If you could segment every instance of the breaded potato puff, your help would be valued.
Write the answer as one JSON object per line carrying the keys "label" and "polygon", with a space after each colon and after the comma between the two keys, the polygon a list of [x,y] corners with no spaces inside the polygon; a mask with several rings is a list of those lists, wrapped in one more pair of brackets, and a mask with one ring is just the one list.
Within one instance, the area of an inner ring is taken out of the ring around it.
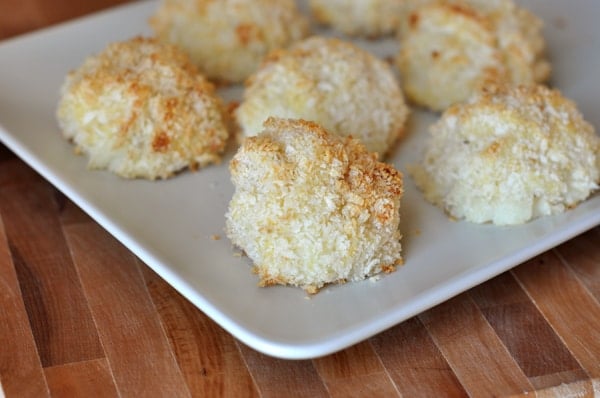
{"label": "breaded potato puff", "polygon": [[550,65],[544,57],[544,40],[541,34],[542,21],[509,0],[489,2],[457,0],[442,2],[438,1],[416,8],[410,15],[408,30],[401,35],[399,53],[395,61],[401,75],[405,95],[414,103],[436,111],[443,111],[452,104],[466,100],[473,93],[487,84],[502,82],[517,84],[543,83],[550,75]]}
{"label": "breaded potato puff", "polygon": [[241,82],[249,75],[256,70],[266,54],[274,49],[286,47],[295,41],[307,36],[309,32],[309,25],[307,20],[298,10],[293,0],[162,0],[158,9],[149,22],[160,40],[178,45],[188,53],[199,68],[209,79],[221,82],[234,83]]}
{"label": "breaded potato puff", "polygon": [[382,156],[387,153],[394,142],[403,134],[409,110],[405,103],[403,95],[392,69],[387,63],[353,44],[337,39],[316,36],[297,43],[287,50],[282,50],[272,53],[258,71],[248,79],[242,102],[235,112],[235,117],[240,129],[240,138],[252,136],[261,131],[263,122],[270,116],[285,118],[298,118],[316,122],[332,133],[340,135],[350,135],[362,141],[368,149]]}
{"label": "breaded potato puff", "polygon": [[556,91],[540,85],[519,86],[515,87],[506,85],[491,88],[472,97],[467,103],[455,105],[447,110],[432,128],[422,162],[412,169],[411,173],[427,200],[445,209],[451,217],[477,223],[489,222],[501,225],[524,223],[538,217],[557,214],[575,206],[596,191],[600,183],[600,139],[590,124],[585,121],[573,102]]}
{"label": "breaded potato puff", "polygon": [[400,221],[400,200],[403,192],[402,175],[391,166],[380,162],[357,140],[328,133],[317,124],[305,121],[270,118],[266,122],[262,133],[246,140],[230,163],[231,178],[235,188],[226,217],[226,229],[228,237],[251,258],[262,285],[284,284],[300,287],[313,294],[326,284],[358,281],[381,272],[391,272],[402,262],[399,225]]}
{"label": "breaded potato puff", "polygon": [[229,134],[226,125],[224,109],[211,84],[200,74],[187,55],[174,46],[160,43],[155,39],[137,37],[126,41],[111,44],[98,54],[87,58],[79,68],[68,74],[62,87],[57,116],[63,135],[74,143],[78,152],[86,155],[89,159],[88,167],[92,169],[107,169],[125,178],[166,178],[186,167],[196,168],[219,161]]}

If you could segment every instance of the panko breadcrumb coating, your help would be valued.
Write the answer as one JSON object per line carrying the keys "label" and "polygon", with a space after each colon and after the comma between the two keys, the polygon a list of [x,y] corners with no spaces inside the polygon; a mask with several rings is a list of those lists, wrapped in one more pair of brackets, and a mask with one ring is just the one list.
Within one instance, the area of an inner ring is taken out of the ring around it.
{"label": "panko breadcrumb coating", "polygon": [[563,97],[560,92],[538,85],[513,87],[505,86],[495,87],[475,95],[466,103],[450,107],[432,128],[422,163],[411,171],[417,184],[423,191],[428,200],[445,209],[451,216],[477,223],[490,222],[501,225],[524,223],[537,217],[560,213],[586,199],[600,184],[600,139],[578,111],[574,102]]}
{"label": "panko breadcrumb coating", "polygon": [[261,285],[281,284],[299,286],[312,294],[326,284],[360,280],[383,271],[390,272],[402,262],[399,225],[399,211],[402,192],[402,175],[391,166],[382,163],[357,140],[328,133],[317,124],[305,121],[268,118],[262,133],[246,140],[230,163],[231,178],[236,189],[226,215],[227,235],[235,245],[244,250],[254,263]]}
{"label": "panko breadcrumb coating", "polygon": [[345,34],[353,36],[364,36],[373,38],[395,32],[405,7],[406,0],[310,0],[309,4],[312,13],[317,21],[325,25],[330,25],[334,28]]}
{"label": "panko breadcrumb coating", "polygon": [[280,50],[270,54],[259,70],[248,79],[242,102],[234,113],[241,131],[240,138],[256,135],[261,130],[263,122],[269,117],[294,118],[314,121],[330,132],[340,135],[350,135],[361,140],[368,149],[383,156],[403,133],[408,111],[402,92],[390,66],[368,52],[350,43],[335,38],[313,37],[297,43],[287,50]]}
{"label": "panko breadcrumb coating", "polygon": [[471,94],[489,82],[507,81],[516,84],[526,84],[542,82],[548,78],[550,73],[550,65],[543,57],[545,43],[541,34],[542,21],[529,12],[518,7],[510,0],[488,2],[471,0],[436,2],[418,7],[410,14],[408,30],[401,36],[401,49],[396,59],[396,63],[402,76],[403,87],[407,97],[415,103],[437,111],[443,110],[455,103],[466,100]]}
{"label": "panko breadcrumb coating", "polygon": [[310,31],[307,19],[298,10],[293,0],[163,0],[150,23],[156,34],[161,40],[175,44],[183,48],[206,76],[210,79],[232,83],[240,82],[257,69],[264,56],[274,49],[286,47],[295,41],[306,37]]}
{"label": "panko breadcrumb coating", "polygon": [[194,168],[219,161],[228,136],[225,120],[225,111],[212,86],[197,70],[187,55],[174,46],[160,43],[154,39],[137,37],[126,41],[111,44],[97,55],[88,57],[78,69],[68,74],[62,88],[57,114],[59,124],[65,137],[75,143],[77,151],[89,157],[88,167],[94,169],[107,169],[125,178],[166,178],[187,166]]}

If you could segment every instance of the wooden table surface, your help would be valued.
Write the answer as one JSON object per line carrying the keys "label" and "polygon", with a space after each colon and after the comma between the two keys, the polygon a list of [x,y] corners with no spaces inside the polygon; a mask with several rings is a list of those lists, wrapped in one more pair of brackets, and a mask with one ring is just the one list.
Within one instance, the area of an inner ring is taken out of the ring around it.
{"label": "wooden table surface", "polygon": [[[503,396],[520,395],[547,397],[600,395],[600,226],[426,312],[342,352],[314,360],[288,361],[267,357],[241,344],[187,301],[64,196],[0,144],[0,393],[8,397],[81,396],[140,396],[323,397]],[[120,0],[0,0],[0,40],[116,4]]]}

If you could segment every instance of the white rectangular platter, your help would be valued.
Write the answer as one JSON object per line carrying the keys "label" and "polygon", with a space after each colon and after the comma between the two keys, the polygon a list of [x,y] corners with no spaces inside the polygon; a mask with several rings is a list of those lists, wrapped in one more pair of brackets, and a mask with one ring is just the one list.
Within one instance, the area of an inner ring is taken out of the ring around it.
{"label": "white rectangular platter", "polygon": [[[322,356],[359,342],[478,284],[600,223],[600,195],[596,194],[578,207],[562,215],[537,220],[522,226],[498,227],[450,221],[442,211],[425,202],[407,176],[401,216],[405,265],[392,274],[373,280],[328,287],[309,299],[301,289],[286,287],[259,288],[249,260],[235,256],[233,248],[224,234],[224,214],[233,191],[227,167],[228,153],[224,163],[192,173],[187,172],[167,181],[124,180],[104,171],[87,171],[85,158],[74,155],[72,146],[61,137],[54,115],[60,86],[67,72],[79,66],[84,58],[101,50],[110,42],[151,33],[146,22],[157,6],[156,1],[142,1],[0,43],[0,140],[77,204],[201,310],[241,341],[257,350],[273,356],[294,359]],[[553,67],[552,84],[577,101],[585,117],[596,127],[600,126],[600,30],[596,27],[600,3],[594,0],[528,0],[521,3],[546,20],[545,34]],[[404,172],[420,153],[428,126],[437,115],[415,110],[411,120],[409,137],[399,144],[388,161]],[[382,57],[390,57],[397,50],[395,42],[390,39],[382,42],[365,41],[358,43]],[[221,91],[227,100],[239,99],[240,87]],[[219,241],[210,238],[215,235],[223,236]]]}

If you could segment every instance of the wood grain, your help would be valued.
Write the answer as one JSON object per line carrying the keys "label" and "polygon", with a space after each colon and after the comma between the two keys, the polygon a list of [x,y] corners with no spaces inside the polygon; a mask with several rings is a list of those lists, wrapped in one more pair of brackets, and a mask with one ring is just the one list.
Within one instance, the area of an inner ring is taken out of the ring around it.
{"label": "wood grain", "polygon": [[335,397],[358,397],[362,396],[377,397],[401,397],[400,393],[396,388],[389,374],[370,343],[364,341],[344,351],[322,358],[314,360],[315,368],[328,389],[330,396]]}
{"label": "wood grain", "polygon": [[148,268],[144,267],[143,273],[153,301],[161,318],[176,358],[193,396],[212,396],[257,397],[259,394],[234,339],[212,321],[199,311],[186,299]]}
{"label": "wood grain", "polygon": [[159,317],[146,289],[136,258],[95,223],[82,223],[66,226],[65,230],[85,291],[99,334],[119,392],[123,396],[158,396],[181,397],[190,396],[189,391],[170,347]]}
{"label": "wood grain", "polygon": [[52,397],[113,397],[118,395],[106,358],[87,361],[85,361],[50,367],[44,369],[45,374]]}
{"label": "wood grain", "polygon": [[9,248],[11,254],[37,347],[43,367],[98,358],[103,355],[96,330],[66,243],[64,238],[54,197],[55,189],[47,184],[34,174],[22,180],[12,180],[4,179],[0,184],[0,207]]}
{"label": "wood grain", "polygon": [[512,271],[519,281],[524,287],[533,301],[570,351],[590,377],[594,379],[600,378],[600,304],[594,298],[587,289],[583,288],[579,281],[571,270],[564,266],[560,259],[554,252],[550,251],[526,263]]}
{"label": "wood grain", "polygon": [[443,390],[445,397],[465,397],[467,394],[445,359],[418,317],[406,321],[371,339],[373,346],[402,396],[411,397],[415,396],[428,397],[438,397]]}
{"label": "wood grain", "polygon": [[0,345],[1,349],[0,362],[0,380],[3,389],[7,396],[32,396],[41,397],[50,395],[44,378],[40,359],[30,326],[26,310],[22,299],[19,285],[12,261],[1,217],[0,218]]}
{"label": "wood grain", "polygon": [[[288,361],[268,357],[243,345],[199,311],[77,207],[0,144],[0,397],[102,397],[153,396],[176,397],[463,397],[511,396],[530,397],[600,396],[600,226],[422,314],[343,351],[314,360]],[[94,0],[88,1],[0,0],[0,39],[42,27],[123,2],[119,0]]]}
{"label": "wood grain", "polygon": [[586,373],[564,345],[548,323],[510,273],[506,273],[471,290],[470,294],[502,342],[536,389],[543,389],[565,383],[569,383],[586,378]]}
{"label": "wood grain", "polygon": [[533,386],[529,382],[523,372],[475,304],[467,294],[463,294],[420,315],[419,318],[425,326],[459,380],[469,395],[476,396],[509,395],[533,390]]}

